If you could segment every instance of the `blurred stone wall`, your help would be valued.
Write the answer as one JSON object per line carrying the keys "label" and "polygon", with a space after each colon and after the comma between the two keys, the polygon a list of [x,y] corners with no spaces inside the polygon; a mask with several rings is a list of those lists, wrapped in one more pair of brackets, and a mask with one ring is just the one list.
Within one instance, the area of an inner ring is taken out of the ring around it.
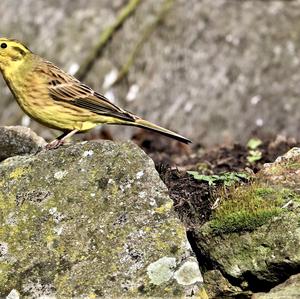
{"label": "blurred stone wall", "polygon": [[[131,68],[127,77],[114,87],[106,88],[104,82],[127,61],[135,46],[141,39],[147,27],[159,13],[164,0],[142,0],[135,13],[127,19],[121,29],[117,31],[85,79],[86,83],[97,90],[107,94],[114,102],[147,119],[177,131],[196,141],[208,144],[220,143],[225,140],[246,141],[253,131],[286,134],[300,138],[300,59],[300,1],[174,0],[173,7],[151,35],[146,39]],[[78,67],[84,63],[103,30],[113,23],[120,10],[129,1],[121,0],[58,0],[44,1],[22,0],[1,0],[0,5],[1,16],[0,23],[0,35],[16,38],[23,41],[35,52],[52,61],[67,71],[74,73]],[[0,125],[28,124],[28,119],[24,118],[22,113],[12,99],[2,80],[0,80]],[[134,129],[121,127],[113,130],[115,136],[122,139],[128,138]],[[31,122],[29,125],[42,135],[49,138],[49,131]]]}

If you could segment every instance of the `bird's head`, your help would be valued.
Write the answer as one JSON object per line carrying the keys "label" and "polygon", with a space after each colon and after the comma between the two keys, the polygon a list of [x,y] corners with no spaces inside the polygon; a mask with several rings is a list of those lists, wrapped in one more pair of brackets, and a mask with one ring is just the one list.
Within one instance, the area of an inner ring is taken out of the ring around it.
{"label": "bird's head", "polygon": [[1,71],[5,71],[11,68],[15,68],[16,67],[21,63],[23,62],[27,54],[32,52],[27,48],[27,47],[20,42],[16,40],[5,38],[0,38],[0,69]]}

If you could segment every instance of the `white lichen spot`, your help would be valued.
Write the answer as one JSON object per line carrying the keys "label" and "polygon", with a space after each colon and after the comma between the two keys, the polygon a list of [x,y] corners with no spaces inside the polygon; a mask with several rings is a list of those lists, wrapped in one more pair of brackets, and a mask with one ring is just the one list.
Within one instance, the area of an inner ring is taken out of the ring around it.
{"label": "white lichen spot", "polygon": [[53,216],[53,219],[55,223],[58,223],[66,217],[62,214],[63,213],[58,212],[56,207],[53,207],[49,209],[49,214]]}
{"label": "white lichen spot", "polygon": [[140,193],[139,191],[138,197],[142,199],[144,199],[146,196],[146,192],[145,191],[141,191]]}
{"label": "white lichen spot", "polygon": [[93,155],[94,153],[94,151],[92,150],[87,150],[89,151],[85,151],[82,156],[85,157],[89,157]]}
{"label": "white lichen spot", "polygon": [[197,261],[195,260],[193,261],[191,260],[186,262],[175,272],[174,277],[179,284],[184,285],[189,285],[193,284],[197,282],[203,282],[203,278],[199,269],[199,267]]}
{"label": "white lichen spot", "polygon": [[172,278],[174,274],[174,270],[176,266],[176,259],[173,257],[165,257],[161,258],[155,262],[151,263],[147,268],[147,273],[150,280],[152,284],[159,285],[163,283],[166,282]]}
{"label": "white lichen spot", "polygon": [[59,227],[56,227],[53,229],[54,231],[57,235],[61,235],[63,231],[63,227],[61,226],[57,226]]}
{"label": "white lichen spot", "polygon": [[54,215],[57,211],[57,207],[53,207],[49,209],[49,213],[52,215]]}
{"label": "white lichen spot", "polygon": [[58,171],[54,174],[54,178],[58,180],[60,180],[64,178],[68,172],[66,170],[64,171]]}
{"label": "white lichen spot", "polygon": [[10,212],[7,217],[6,219],[6,223],[7,225],[11,225],[12,226],[17,224],[17,220],[16,216],[14,212]]}
{"label": "white lichen spot", "polygon": [[1,257],[5,256],[8,252],[8,244],[5,242],[0,242],[0,257]]}
{"label": "white lichen spot", "polygon": [[143,171],[139,171],[136,175],[136,178],[139,179],[143,177],[144,173]]}
{"label": "white lichen spot", "polygon": [[35,298],[52,299],[57,298],[52,292],[53,288],[54,288],[52,284],[48,284],[44,282],[42,283],[40,279],[37,279],[36,282],[29,280],[29,282],[23,284],[22,287],[23,287],[22,291],[26,293],[36,294],[38,296],[33,296],[33,298]]}
{"label": "white lichen spot", "polygon": [[153,207],[156,207],[157,205],[156,200],[154,198],[150,198],[149,201],[149,205]]}
{"label": "white lichen spot", "polygon": [[8,295],[7,294],[6,299],[18,299],[20,298],[20,294],[19,293],[16,289],[12,289]]}

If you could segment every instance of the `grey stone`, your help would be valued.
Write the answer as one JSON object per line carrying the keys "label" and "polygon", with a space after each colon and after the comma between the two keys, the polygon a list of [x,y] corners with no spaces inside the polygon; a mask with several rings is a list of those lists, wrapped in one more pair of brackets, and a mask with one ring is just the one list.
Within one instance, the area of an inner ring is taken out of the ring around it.
{"label": "grey stone", "polygon": [[[195,296],[199,298],[206,298],[201,276],[196,260],[192,255],[183,226],[173,213],[171,201],[151,159],[133,143],[116,143],[108,142],[82,143],[49,151],[43,151],[35,155],[11,157],[0,163],[0,240],[2,247],[0,261],[0,296],[10,296],[15,289],[21,296],[38,297],[42,296],[55,297],[101,297],[110,298],[137,297],[182,298],[186,296]],[[181,269],[192,264],[190,277]]]}
{"label": "grey stone", "polygon": [[46,144],[45,140],[37,135],[30,129],[25,127],[17,126],[7,126],[5,127],[0,127],[0,161],[13,156],[18,155],[22,155],[26,154],[35,153],[43,148]]}
{"label": "grey stone", "polygon": [[225,278],[219,270],[210,270],[206,272],[205,271],[204,276],[205,288],[210,299],[211,298],[219,298],[234,297],[235,294],[240,294],[242,293],[242,289],[238,287],[231,285],[229,281]]}

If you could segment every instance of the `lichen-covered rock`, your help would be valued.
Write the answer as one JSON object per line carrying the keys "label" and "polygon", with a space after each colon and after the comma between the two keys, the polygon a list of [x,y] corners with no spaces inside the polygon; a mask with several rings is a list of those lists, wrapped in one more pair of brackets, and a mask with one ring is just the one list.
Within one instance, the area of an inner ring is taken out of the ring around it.
{"label": "lichen-covered rock", "polygon": [[300,274],[299,274],[291,276],[287,281],[286,281],[270,290],[270,292],[266,293],[257,293],[252,296],[252,299],[296,299],[300,298]]}
{"label": "lichen-covered rock", "polygon": [[43,151],[35,155],[14,157],[7,159],[0,164],[0,297],[6,296],[12,292],[31,297],[37,297],[42,295],[64,297],[77,297],[88,296],[92,298],[99,296],[119,298],[123,296],[133,297],[146,296],[173,298],[182,298],[193,294],[201,298],[205,298],[205,292],[202,287],[202,279],[196,259],[191,255],[190,248],[185,235],[185,229],[173,214],[171,201],[164,186],[155,170],[153,163],[141,150],[131,143],[115,144],[111,142],[83,143],[50,151]]}
{"label": "lichen-covered rock", "polygon": [[39,150],[46,145],[46,141],[28,128],[20,126],[5,126],[0,128],[0,161],[12,156],[28,154],[35,153]]}
{"label": "lichen-covered rock", "polygon": [[267,165],[254,179],[251,183],[237,187],[229,191],[217,194],[222,197],[210,220],[198,229],[196,235],[198,248],[208,262],[221,271],[229,281],[247,291],[266,291],[285,280],[300,268],[300,231],[299,227],[300,211],[300,160],[299,149],[293,149],[275,162]]}

